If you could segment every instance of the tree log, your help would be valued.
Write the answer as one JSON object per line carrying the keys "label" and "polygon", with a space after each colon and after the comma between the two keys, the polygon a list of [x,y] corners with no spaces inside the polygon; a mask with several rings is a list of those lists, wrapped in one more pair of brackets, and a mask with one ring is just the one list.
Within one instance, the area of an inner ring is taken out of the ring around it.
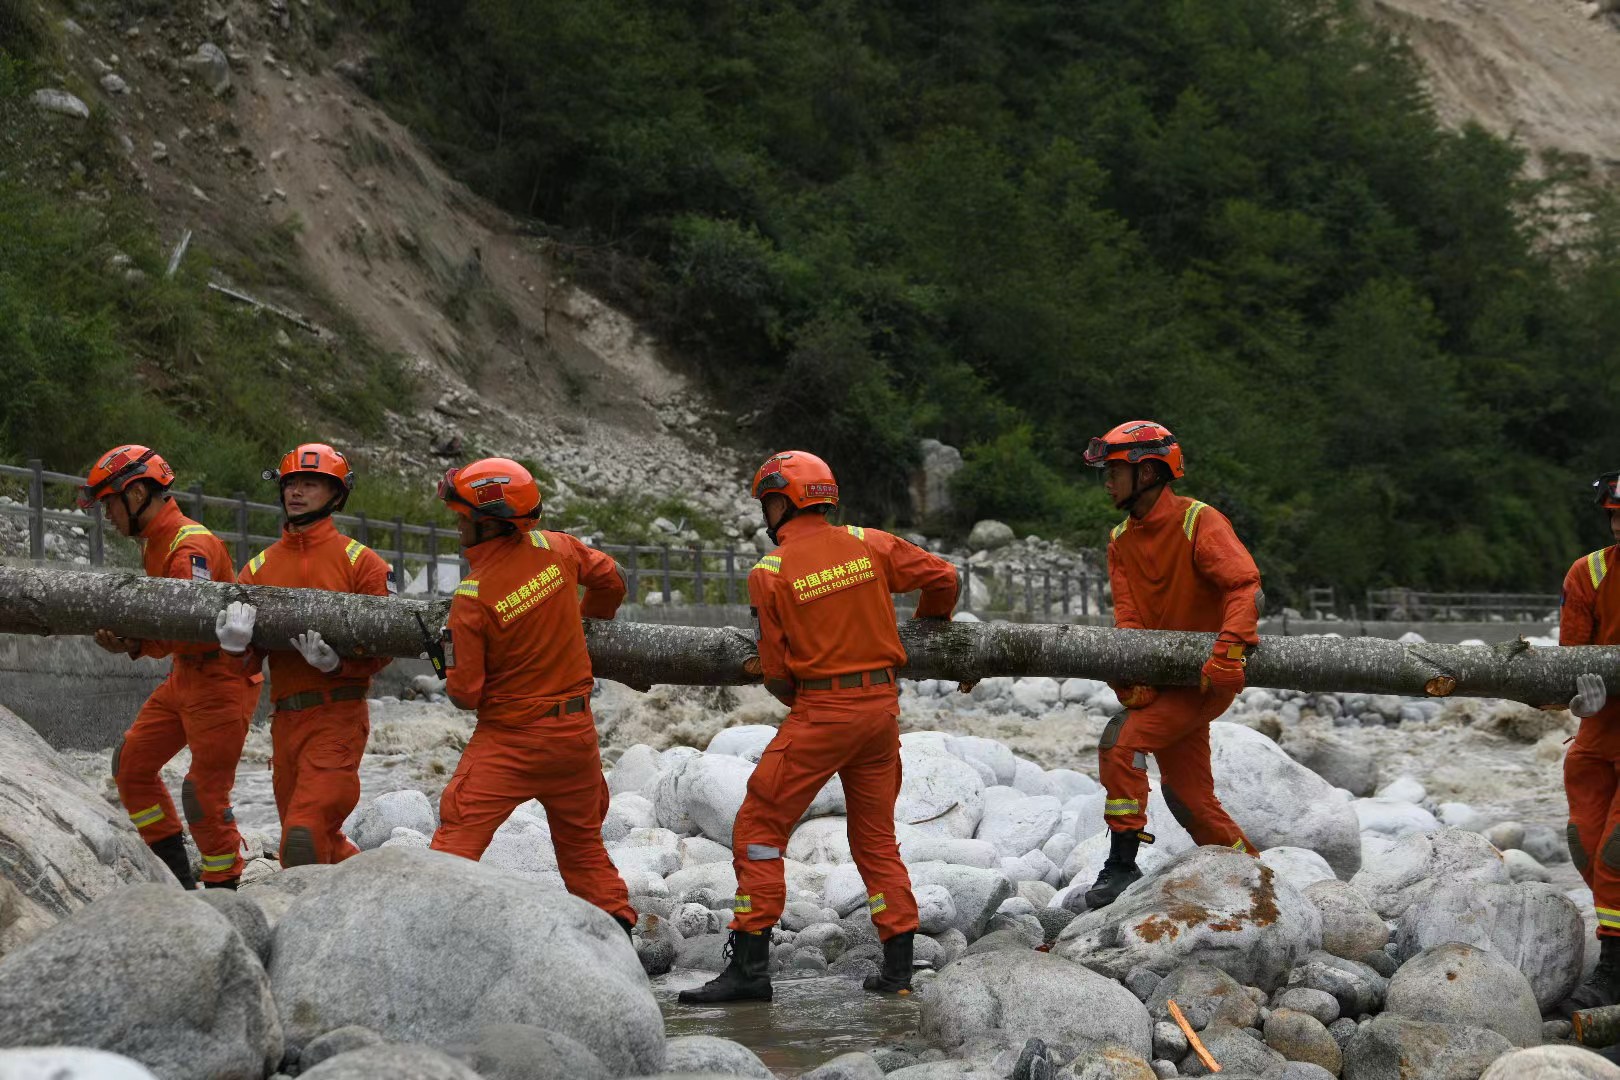
{"label": "tree log", "polygon": [[[432,631],[444,623],[448,602],[45,569],[0,567],[0,632],[42,635],[89,634],[104,627],[128,638],[212,641],[215,614],[233,600],[247,600],[259,609],[254,644],[265,650],[288,649],[291,636],[313,627],[342,655],[415,657],[424,650],[417,617]],[[1594,671],[1620,695],[1620,647],[1538,648],[1519,640],[1494,646],[1406,644],[1376,638],[1266,637],[1251,655],[1247,678],[1251,685],[1323,692],[1506,698],[1534,705],[1562,705],[1573,696],[1576,675]],[[910,658],[902,674],[917,679],[975,680],[993,676],[1083,677],[1157,686],[1198,685],[1200,667],[1211,651],[1213,634],[1130,630],[1063,624],[953,623],[925,620],[902,623],[901,636]],[[587,620],[586,635],[596,675],[642,688],[655,683],[734,685],[756,681],[750,635],[739,629]]]}

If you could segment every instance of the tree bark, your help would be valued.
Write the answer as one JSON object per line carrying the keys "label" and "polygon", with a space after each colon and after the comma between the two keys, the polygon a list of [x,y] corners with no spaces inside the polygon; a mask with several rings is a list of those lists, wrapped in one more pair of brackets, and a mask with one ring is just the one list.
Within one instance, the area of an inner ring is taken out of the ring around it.
{"label": "tree bark", "polygon": [[[425,647],[416,617],[433,633],[444,623],[449,602],[44,569],[0,567],[0,632],[43,635],[90,634],[103,627],[129,638],[212,642],[215,614],[232,600],[246,600],[259,609],[253,644],[264,650],[288,649],[291,636],[313,627],[342,655],[417,657]],[[1407,645],[1381,639],[1266,637],[1250,656],[1249,684],[1309,691],[1508,698],[1534,705],[1563,705],[1573,696],[1576,675],[1597,672],[1620,696],[1620,647],[1536,648],[1520,640],[1495,646]],[[1083,677],[1157,686],[1197,685],[1213,634],[1115,629],[1064,624],[952,623],[925,620],[902,623],[900,633],[910,658],[902,674],[917,679],[975,680],[995,676]],[[752,638],[740,629],[587,620],[586,636],[596,675],[642,688],[655,683],[735,686],[758,679]]]}

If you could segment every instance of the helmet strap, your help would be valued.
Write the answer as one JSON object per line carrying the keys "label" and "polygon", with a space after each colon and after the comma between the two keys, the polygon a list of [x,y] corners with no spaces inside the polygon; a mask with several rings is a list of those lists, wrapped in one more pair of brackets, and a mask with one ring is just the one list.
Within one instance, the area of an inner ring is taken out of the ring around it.
{"label": "helmet strap", "polygon": [[1134,508],[1142,497],[1167,485],[1169,482],[1159,470],[1154,470],[1156,478],[1153,482],[1145,486],[1141,486],[1138,479],[1139,467],[1133,467],[1131,471],[1132,481],[1131,493],[1118,506],[1134,516]]}
{"label": "helmet strap", "polygon": [[341,491],[322,507],[296,515],[287,514],[286,509],[284,491],[281,500],[284,515],[288,524],[298,529],[303,529],[341,510],[345,504],[348,492],[339,485]]}
{"label": "helmet strap", "polygon": [[118,491],[118,497],[125,511],[130,530],[130,537],[139,537],[144,530],[147,516],[158,500],[155,492],[149,494],[147,501],[138,511],[131,507],[128,497],[129,490],[137,481],[131,481]]}

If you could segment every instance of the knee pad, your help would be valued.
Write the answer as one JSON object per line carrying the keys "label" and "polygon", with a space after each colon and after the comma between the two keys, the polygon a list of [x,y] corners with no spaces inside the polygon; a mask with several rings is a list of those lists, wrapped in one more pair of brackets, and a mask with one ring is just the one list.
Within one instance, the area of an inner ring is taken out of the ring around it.
{"label": "knee pad", "polygon": [[1161,788],[1166,803],[1176,821],[1186,830],[1191,833],[1193,829],[1194,819],[1189,807],[1179,799],[1173,790],[1166,785]]}
{"label": "knee pad", "polygon": [[1617,824],[1610,833],[1601,850],[1601,859],[1605,867],[1612,871],[1620,871],[1620,824]]}
{"label": "knee pad", "polygon": [[181,791],[181,801],[183,813],[187,822],[193,825],[206,819],[204,809],[197,795],[195,785],[192,779],[188,776],[183,781]]}
{"label": "knee pad", "polygon": [[1572,860],[1578,872],[1585,873],[1588,863],[1588,857],[1581,842],[1578,827],[1571,821],[1566,828],[1566,835],[1569,852]]}
{"label": "knee pad", "polygon": [[284,868],[293,866],[314,864],[319,861],[314,838],[310,829],[303,826],[295,826],[287,830],[282,843],[282,864]]}

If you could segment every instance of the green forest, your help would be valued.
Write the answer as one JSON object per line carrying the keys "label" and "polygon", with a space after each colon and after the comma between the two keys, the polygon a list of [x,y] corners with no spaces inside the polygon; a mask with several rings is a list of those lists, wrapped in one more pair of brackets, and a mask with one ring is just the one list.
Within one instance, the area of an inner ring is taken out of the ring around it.
{"label": "green forest", "polygon": [[479,191],[569,240],[580,274],[647,318],[750,424],[756,442],[819,449],[845,477],[846,499],[870,520],[900,515],[917,438],[932,436],[964,449],[959,525],[990,515],[1038,532],[1096,544],[1115,516],[1079,455],[1090,437],[1125,419],[1156,417],[1179,433],[1190,465],[1183,489],[1223,508],[1254,547],[1276,595],[1314,584],[1553,589],[1574,556],[1606,541],[1588,486],[1595,473],[1620,466],[1620,436],[1607,416],[1620,378],[1620,225],[1612,197],[1569,180],[1528,182],[1520,150],[1479,130],[1440,127],[1402,46],[1336,0],[990,0],[966,5],[900,0],[777,0],[743,5],[697,0],[350,0],[374,49],[367,85]]}

